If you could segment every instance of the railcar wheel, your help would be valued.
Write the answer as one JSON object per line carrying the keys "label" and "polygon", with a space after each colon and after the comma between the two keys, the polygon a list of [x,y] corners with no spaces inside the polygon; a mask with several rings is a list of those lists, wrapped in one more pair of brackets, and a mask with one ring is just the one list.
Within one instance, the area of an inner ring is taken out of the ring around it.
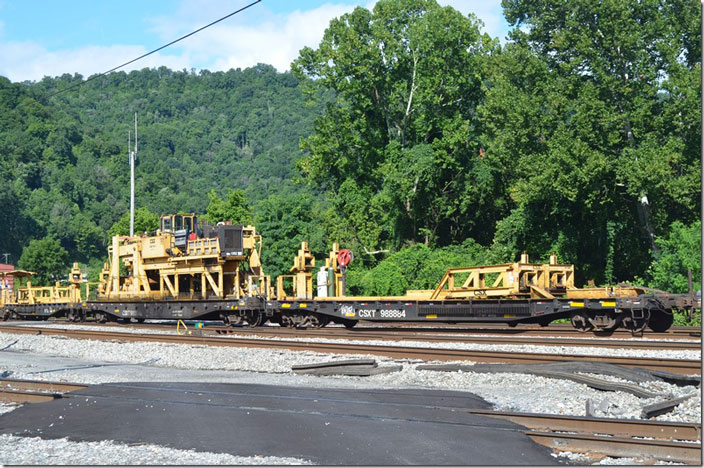
{"label": "railcar wheel", "polygon": [[319,327],[324,327],[329,324],[331,320],[330,317],[323,315],[318,315],[319,323],[320,323]]}
{"label": "railcar wheel", "polygon": [[648,322],[648,327],[653,331],[659,333],[665,332],[672,326],[674,319],[673,314],[668,313],[662,310],[652,310],[650,318]]}
{"label": "railcar wheel", "polygon": [[221,315],[221,317],[225,325],[233,327],[244,325],[245,319],[243,316],[237,315],[231,314],[233,315],[226,315],[225,314]]}
{"label": "railcar wheel", "polygon": [[281,314],[279,322],[282,327],[289,328],[294,328],[296,325],[294,318],[294,317],[289,314]]}
{"label": "railcar wheel", "polygon": [[351,329],[356,325],[358,321],[356,320],[342,319],[342,323],[346,328]]}
{"label": "railcar wheel", "polygon": [[330,319],[326,316],[324,316],[313,313],[305,317],[303,321],[304,326],[308,326],[312,328],[321,328],[325,326],[329,323]]}
{"label": "railcar wheel", "polygon": [[580,313],[573,313],[571,317],[571,323],[574,328],[582,332],[586,332],[591,331],[594,327],[593,325],[586,316]]}
{"label": "railcar wheel", "polygon": [[595,336],[604,337],[612,336],[617,327],[613,327],[609,328],[597,329],[593,330],[593,333]]}
{"label": "railcar wheel", "polygon": [[650,317],[650,312],[645,310],[642,317],[636,318],[632,316],[625,316],[622,321],[622,326],[626,329],[630,331],[635,335],[642,334],[649,321]]}
{"label": "railcar wheel", "polygon": [[250,327],[257,327],[263,324],[264,320],[264,318],[263,314],[259,313],[254,313],[247,316],[247,322]]}
{"label": "railcar wheel", "polygon": [[84,321],[84,316],[83,314],[80,310],[72,309],[67,313],[67,317],[69,321],[74,322],[79,322]]}

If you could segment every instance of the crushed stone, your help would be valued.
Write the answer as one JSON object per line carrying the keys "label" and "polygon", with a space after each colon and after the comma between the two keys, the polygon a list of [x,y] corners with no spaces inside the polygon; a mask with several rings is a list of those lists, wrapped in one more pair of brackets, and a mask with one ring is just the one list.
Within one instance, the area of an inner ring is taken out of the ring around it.
{"label": "crushed stone", "polygon": [[221,453],[199,452],[192,450],[180,450],[151,444],[139,445],[129,445],[111,441],[89,442],[76,442],[66,439],[42,439],[38,437],[22,437],[6,434],[0,434],[0,463],[4,465],[192,465],[295,465],[312,464],[308,461],[294,458],[262,456],[244,457]]}

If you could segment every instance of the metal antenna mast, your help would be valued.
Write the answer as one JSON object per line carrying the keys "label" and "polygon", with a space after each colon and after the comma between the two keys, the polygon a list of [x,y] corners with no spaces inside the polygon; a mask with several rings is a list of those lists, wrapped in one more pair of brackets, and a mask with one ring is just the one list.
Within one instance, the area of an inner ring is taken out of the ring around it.
{"label": "metal antenna mast", "polygon": [[2,254],[5,258],[5,264],[8,264],[8,257],[12,254],[8,253],[4,253]]}
{"label": "metal antenna mast", "polygon": [[135,161],[137,154],[138,145],[137,124],[137,114],[135,111],[135,140],[134,151],[129,147],[131,143],[129,140],[129,130],[128,133],[128,148],[130,164],[131,179],[130,180],[130,236],[134,236],[134,199],[135,195],[134,190],[134,167]]}

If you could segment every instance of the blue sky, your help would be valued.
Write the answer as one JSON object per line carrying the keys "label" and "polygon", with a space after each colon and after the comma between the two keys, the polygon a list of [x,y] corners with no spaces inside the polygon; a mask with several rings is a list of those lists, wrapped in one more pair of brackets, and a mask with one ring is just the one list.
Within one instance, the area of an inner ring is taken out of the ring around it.
{"label": "blue sky", "polygon": [[[0,74],[14,81],[39,80],[44,76],[79,73],[85,76],[104,71],[145,53],[217,19],[248,4],[249,0],[0,0]],[[137,62],[124,70],[165,65],[173,69],[207,68],[214,71],[255,65],[259,62],[273,64],[280,72],[287,69],[302,47],[317,45],[329,20],[352,10],[357,6],[372,8],[375,1],[263,0],[251,8],[156,54]],[[452,6],[465,14],[472,12],[485,23],[485,32],[503,39],[509,29],[501,13],[500,0],[439,0],[440,4]]]}

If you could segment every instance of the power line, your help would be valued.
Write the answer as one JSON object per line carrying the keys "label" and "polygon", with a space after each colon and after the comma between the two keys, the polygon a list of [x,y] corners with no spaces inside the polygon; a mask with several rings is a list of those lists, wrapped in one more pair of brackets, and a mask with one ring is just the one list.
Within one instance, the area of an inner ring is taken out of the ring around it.
{"label": "power line", "polygon": [[85,80],[58,91],[46,97],[51,97],[83,85],[88,82],[112,72],[161,50],[193,35],[230,17],[243,11],[260,2],[262,0],[257,0],[233,12],[214,21],[171,42],[131,60],[102,73],[93,76]]}

